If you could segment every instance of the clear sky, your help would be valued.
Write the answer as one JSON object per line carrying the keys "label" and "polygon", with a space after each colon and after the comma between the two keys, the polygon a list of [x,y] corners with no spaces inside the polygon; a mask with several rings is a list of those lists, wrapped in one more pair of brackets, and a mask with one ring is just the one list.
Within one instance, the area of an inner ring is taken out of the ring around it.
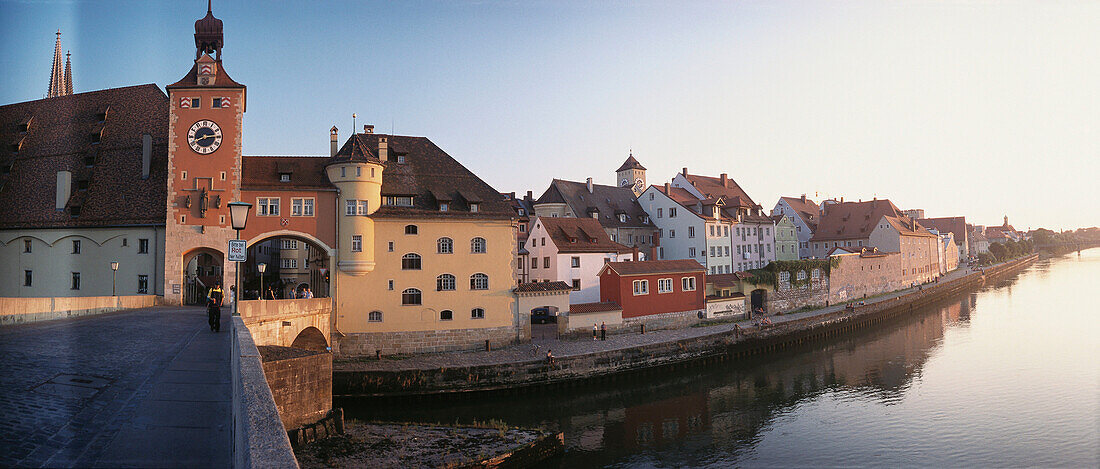
{"label": "clear sky", "polygon": [[[891,199],[901,208],[925,208],[929,217],[965,215],[973,224],[998,224],[1006,213],[1017,229],[1100,225],[1100,1],[848,2],[481,1],[436,2],[214,1],[214,14],[225,22],[224,66],[234,79],[249,86],[243,151],[248,155],[327,155],[329,126],[337,125],[345,139],[358,112],[357,126],[371,122],[381,132],[426,136],[500,191],[544,191],[553,177],[614,184],[613,172],[633,149],[653,184],[664,183],[683,167],[700,174],[728,173],[769,211],[780,195]],[[46,93],[56,28],[62,30],[63,47],[72,50],[76,92],[153,82],[163,87],[185,75],[194,57],[193,23],[205,14],[206,1],[0,1],[0,104],[39,99]]]}

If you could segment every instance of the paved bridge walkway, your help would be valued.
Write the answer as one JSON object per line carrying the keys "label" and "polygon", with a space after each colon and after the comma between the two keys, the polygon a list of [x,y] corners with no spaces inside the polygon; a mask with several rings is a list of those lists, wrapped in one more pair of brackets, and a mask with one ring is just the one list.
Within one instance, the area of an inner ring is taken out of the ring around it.
{"label": "paved bridge walkway", "polygon": [[229,467],[232,462],[232,412],[230,319],[227,308],[223,308],[223,332],[216,334],[209,330],[203,308],[157,307],[95,316],[0,328],[0,439],[0,467]]}

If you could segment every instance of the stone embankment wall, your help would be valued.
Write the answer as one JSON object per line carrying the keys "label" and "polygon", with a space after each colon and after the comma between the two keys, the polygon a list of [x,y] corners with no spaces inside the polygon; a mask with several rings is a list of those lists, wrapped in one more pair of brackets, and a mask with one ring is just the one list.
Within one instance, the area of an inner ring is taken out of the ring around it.
{"label": "stone embankment wall", "polygon": [[332,354],[289,347],[273,346],[259,346],[264,375],[273,397],[283,426],[289,431],[319,421],[332,409]]}
{"label": "stone embankment wall", "polygon": [[16,324],[29,323],[89,315],[103,314],[123,310],[151,307],[159,304],[158,295],[131,295],[129,296],[68,297],[24,298],[8,297],[0,297],[0,325],[4,326]]}
{"label": "stone embankment wall", "polygon": [[978,287],[989,281],[1012,274],[1031,264],[1037,256],[1033,255],[997,266],[948,282],[926,285],[923,289],[854,309],[818,315],[794,321],[783,322],[762,330],[752,330],[738,337],[730,333],[719,333],[682,340],[576,356],[558,358],[552,366],[541,360],[535,360],[502,364],[425,370],[415,369],[392,371],[334,371],[334,393],[340,395],[369,395],[388,396],[501,390],[537,386],[561,385],[631,373],[655,371],[671,367],[719,362],[772,351],[851,332],[912,311],[917,308]]}
{"label": "stone embankment wall", "polygon": [[338,338],[339,354],[345,356],[375,356],[377,350],[384,355],[444,352],[477,349],[484,347],[485,340],[489,340],[493,348],[516,343],[518,334],[514,326],[492,328],[437,330],[366,333],[348,333]]}
{"label": "stone embankment wall", "polygon": [[282,423],[270,389],[266,381],[259,352],[247,327],[239,316],[233,316],[231,330],[233,334],[231,360],[233,395],[233,413],[234,467],[299,468],[288,435]]}
{"label": "stone embankment wall", "polygon": [[790,285],[784,285],[776,290],[768,290],[766,304],[768,313],[772,314],[793,311],[803,308],[824,306],[828,295],[828,284],[824,277],[816,281],[812,280],[807,284],[798,286]]}

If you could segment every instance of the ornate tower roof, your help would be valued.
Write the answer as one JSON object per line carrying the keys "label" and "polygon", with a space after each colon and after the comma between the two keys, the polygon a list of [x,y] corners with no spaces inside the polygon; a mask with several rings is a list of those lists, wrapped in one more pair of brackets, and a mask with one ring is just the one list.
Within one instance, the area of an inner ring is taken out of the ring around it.
{"label": "ornate tower roof", "polygon": [[60,40],[61,34],[59,29],[56,33],[56,38],[54,55],[47,97],[54,97],[66,95],[65,87],[64,76],[62,68],[62,52]]}
{"label": "ornate tower roof", "polygon": [[224,44],[223,39],[223,25],[222,20],[215,18],[212,14],[212,8],[211,1],[208,0],[208,10],[206,16],[196,21],[195,26],[196,59],[200,57],[203,53],[211,54],[216,53],[216,59],[220,61],[220,51]]}
{"label": "ornate tower roof", "polygon": [[64,75],[64,94],[69,95],[73,93],[71,62],[70,57],[72,52],[67,52],[66,57]]}
{"label": "ornate tower roof", "polygon": [[626,171],[632,169],[645,170],[646,168],[639,163],[633,156],[631,152],[628,157],[616,172]]}

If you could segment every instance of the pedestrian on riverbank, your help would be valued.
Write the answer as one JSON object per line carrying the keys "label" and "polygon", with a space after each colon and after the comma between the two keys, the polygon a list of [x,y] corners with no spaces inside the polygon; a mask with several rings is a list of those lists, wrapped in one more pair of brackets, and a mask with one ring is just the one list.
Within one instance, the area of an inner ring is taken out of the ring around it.
{"label": "pedestrian on riverbank", "polygon": [[606,324],[603,322],[601,322],[600,331],[600,340],[606,340]]}
{"label": "pedestrian on riverbank", "polygon": [[593,331],[592,338],[594,341],[598,340],[598,326],[595,322],[593,325]]}
{"label": "pedestrian on riverbank", "polygon": [[215,282],[215,283],[208,293],[207,305],[208,309],[208,321],[211,331],[216,332],[220,332],[220,316],[221,318],[220,309],[223,299],[223,293],[220,282]]}
{"label": "pedestrian on riverbank", "polygon": [[739,337],[741,335],[742,331],[738,324],[735,324],[733,330],[735,338]]}
{"label": "pedestrian on riverbank", "polygon": [[551,366],[554,364],[554,357],[552,353],[552,350],[548,349],[547,354],[547,364]]}

